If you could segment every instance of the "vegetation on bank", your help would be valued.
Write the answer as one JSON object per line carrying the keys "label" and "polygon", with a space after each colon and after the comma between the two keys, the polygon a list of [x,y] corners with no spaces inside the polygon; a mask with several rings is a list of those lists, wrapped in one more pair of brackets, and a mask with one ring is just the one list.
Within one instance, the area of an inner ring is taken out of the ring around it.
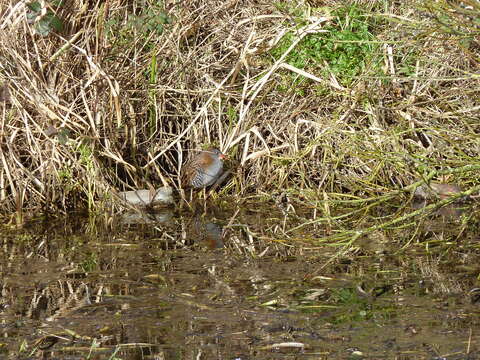
{"label": "vegetation on bank", "polygon": [[172,3],[144,0],[115,0],[86,4],[53,1],[24,3],[12,1],[1,9],[0,126],[0,201],[2,213],[63,212],[79,208],[98,209],[113,192],[169,185],[177,188],[179,169],[191,150],[212,144],[230,155],[231,177],[220,192],[240,200],[250,194],[277,201],[284,195],[327,216],[338,202],[371,206],[403,195],[401,190],[414,182],[431,180],[459,184],[472,193],[478,192],[480,163],[480,71],[480,2],[471,0],[460,3],[445,1],[295,1],[195,1]]}

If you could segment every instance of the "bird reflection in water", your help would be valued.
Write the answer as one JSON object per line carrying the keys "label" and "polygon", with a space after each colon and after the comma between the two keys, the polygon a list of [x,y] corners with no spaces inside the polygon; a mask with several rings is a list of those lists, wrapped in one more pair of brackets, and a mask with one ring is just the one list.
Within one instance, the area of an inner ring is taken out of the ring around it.
{"label": "bird reflection in water", "polygon": [[210,249],[219,249],[224,247],[224,238],[223,227],[220,225],[202,217],[198,215],[193,218],[191,222],[187,228],[187,236],[191,238],[196,241],[200,241]]}

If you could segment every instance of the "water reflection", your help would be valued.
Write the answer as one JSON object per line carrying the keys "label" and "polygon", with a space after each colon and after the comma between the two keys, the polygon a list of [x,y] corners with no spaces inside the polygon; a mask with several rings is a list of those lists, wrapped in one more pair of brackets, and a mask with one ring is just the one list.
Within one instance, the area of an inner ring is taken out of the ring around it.
{"label": "water reflection", "polygon": [[[282,242],[285,232],[277,230],[296,226],[280,211],[251,207],[247,209],[212,208],[181,212],[173,210],[147,214],[139,217],[120,217],[107,227],[96,225],[90,219],[77,216],[70,220],[38,222],[16,232],[5,233],[1,241],[0,256],[1,287],[0,310],[1,349],[12,358],[25,358],[32,352],[45,358],[85,358],[94,350],[93,359],[109,359],[115,350],[117,358],[134,359],[293,359],[318,359],[321,354],[333,358],[347,358],[354,347],[370,358],[413,356],[418,359],[432,357],[428,347],[434,347],[439,355],[455,352],[466,357],[466,347],[459,347],[471,327],[480,327],[477,290],[478,250],[468,246],[468,235],[475,244],[475,233],[463,229],[463,243],[437,241],[427,245],[430,238],[454,236],[459,231],[454,225],[435,230],[430,227],[416,229],[416,245],[404,247],[412,238],[412,232],[403,229],[378,231],[357,240],[351,248],[338,250],[338,245],[311,241],[319,229],[302,230],[309,243]],[[478,356],[479,334],[471,334],[469,356]],[[27,344],[28,349],[22,352],[22,344]]]}
{"label": "water reflection", "polygon": [[189,224],[187,228],[188,230],[186,236],[198,240],[205,243],[209,249],[219,249],[224,247],[224,240],[223,227],[217,223],[216,224],[214,219],[209,219],[196,214]]}
{"label": "water reflection", "polygon": [[174,214],[172,209],[164,209],[157,211],[153,212],[149,212],[141,210],[134,211],[136,210],[127,211],[119,215],[116,221],[120,224],[124,225],[147,224],[165,224],[169,223],[172,219]]}
{"label": "water reflection", "polygon": [[[182,236],[182,244],[197,242],[205,243],[209,249],[219,249],[224,247],[224,238],[223,227],[213,215],[209,215],[196,211],[193,215],[190,213],[184,213],[182,217],[178,219],[174,219],[174,210],[170,208],[153,211],[147,211],[141,210],[127,211],[120,214],[116,220],[119,225],[144,225],[171,226],[178,220],[185,224],[185,230]],[[214,214],[218,209],[209,209]]]}

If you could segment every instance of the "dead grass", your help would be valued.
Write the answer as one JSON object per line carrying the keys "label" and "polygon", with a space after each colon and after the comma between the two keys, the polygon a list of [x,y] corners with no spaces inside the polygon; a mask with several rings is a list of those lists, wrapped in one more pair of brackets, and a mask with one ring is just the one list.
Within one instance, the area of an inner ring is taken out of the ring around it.
{"label": "dead grass", "polygon": [[[329,193],[371,198],[404,187],[434,171],[444,174],[442,179],[471,187],[478,185],[480,92],[479,71],[480,57],[479,28],[470,17],[480,14],[479,2],[471,1],[468,9],[442,2],[406,2],[400,9],[388,2],[364,2],[361,15],[336,16],[337,8],[353,6],[348,2],[315,9],[311,1],[297,4],[250,1],[190,1],[164,7],[147,1],[111,0],[81,7],[72,0],[56,10],[65,30],[41,37],[25,19],[26,7],[13,1],[0,5],[0,44],[1,52],[0,85],[10,93],[1,106],[0,200],[2,212],[65,211],[87,205],[92,211],[110,191],[144,188],[166,184],[176,187],[179,169],[189,150],[212,144],[229,153],[232,178],[222,191],[242,196],[257,194],[279,195],[286,190],[301,199],[308,195],[321,201]],[[323,38],[334,39],[337,54],[340,45],[372,44],[359,74],[346,81],[330,61],[312,61],[305,49]],[[365,23],[373,40],[337,40],[350,23]],[[287,62],[294,56],[305,56],[306,66],[302,69]],[[457,173],[453,170],[470,165],[473,170]]]}

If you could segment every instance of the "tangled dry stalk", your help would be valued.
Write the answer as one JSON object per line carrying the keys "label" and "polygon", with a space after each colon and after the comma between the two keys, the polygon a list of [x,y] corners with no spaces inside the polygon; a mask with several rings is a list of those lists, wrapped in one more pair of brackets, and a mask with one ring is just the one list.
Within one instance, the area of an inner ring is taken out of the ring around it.
{"label": "tangled dry stalk", "polygon": [[[176,187],[179,170],[188,150],[213,143],[235,160],[228,164],[234,174],[223,192],[239,195],[289,192],[298,197],[325,198],[325,194],[370,197],[404,187],[429,172],[471,166],[474,170],[447,175],[447,180],[473,187],[478,184],[480,118],[479,89],[480,47],[478,25],[471,18],[479,15],[480,6],[476,0],[466,1],[463,7],[444,1],[427,3],[410,0],[401,5],[380,1],[358,2],[281,2],[241,0],[215,1],[152,2],[145,0],[112,0],[95,3],[68,1],[56,9],[47,1],[38,2],[45,9],[52,9],[63,22],[63,30],[40,36],[26,18],[29,10],[25,2],[7,1],[0,4],[0,84],[2,88],[0,143],[0,195],[2,212],[47,210],[64,211],[87,204],[91,210],[111,191],[145,188],[162,184]],[[299,56],[310,39],[330,38],[333,32],[341,32],[349,21],[365,21],[373,40],[337,40],[332,51],[346,43],[370,46],[368,59],[362,60],[361,72],[346,81],[327,60],[313,61],[306,56],[304,68],[290,62],[292,55]],[[362,16],[338,19],[337,9],[362,6]]]}

